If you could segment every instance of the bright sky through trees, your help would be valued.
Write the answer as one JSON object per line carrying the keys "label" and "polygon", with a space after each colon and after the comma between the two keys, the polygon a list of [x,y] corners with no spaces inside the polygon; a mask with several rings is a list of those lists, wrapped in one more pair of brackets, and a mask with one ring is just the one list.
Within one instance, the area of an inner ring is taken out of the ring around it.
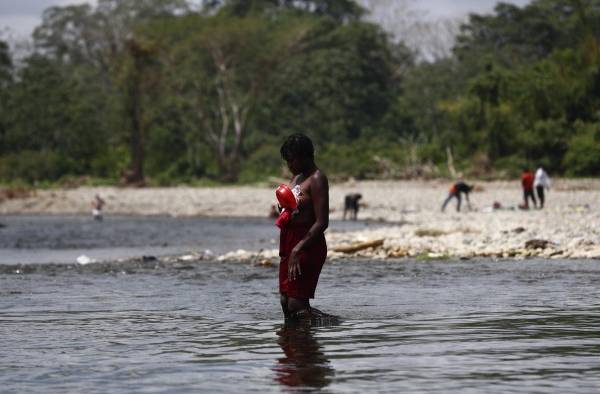
{"label": "bright sky through trees", "polygon": [[[83,0],[2,0],[0,4],[0,29],[9,29],[14,34],[21,37],[29,36],[36,25],[40,23],[43,10],[52,6],[63,6],[69,4],[76,4],[84,2]],[[359,3],[366,4],[391,3],[393,9],[396,4],[408,3],[410,7],[423,12],[424,16],[431,19],[448,18],[460,18],[472,12],[489,12],[494,6],[497,0],[410,0],[406,1],[400,0],[360,0]],[[505,2],[512,3],[521,6],[527,4],[529,0],[505,0]]]}

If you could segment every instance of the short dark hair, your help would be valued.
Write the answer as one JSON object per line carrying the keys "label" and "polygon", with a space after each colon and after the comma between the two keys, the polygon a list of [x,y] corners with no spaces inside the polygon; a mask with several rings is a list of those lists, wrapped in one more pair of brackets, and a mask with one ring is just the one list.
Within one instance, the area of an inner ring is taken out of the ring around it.
{"label": "short dark hair", "polygon": [[280,149],[281,156],[284,160],[289,161],[295,158],[307,158],[314,159],[314,147],[312,142],[310,138],[302,133],[296,133],[289,136],[282,145]]}

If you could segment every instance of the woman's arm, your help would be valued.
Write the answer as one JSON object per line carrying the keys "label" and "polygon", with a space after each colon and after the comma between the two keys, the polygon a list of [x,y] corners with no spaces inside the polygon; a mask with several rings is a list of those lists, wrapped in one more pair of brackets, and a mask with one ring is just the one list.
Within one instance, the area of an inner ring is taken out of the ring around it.
{"label": "woman's arm", "polygon": [[321,237],[328,226],[329,212],[329,198],[328,194],[329,190],[327,177],[323,174],[318,172],[311,178],[310,183],[312,202],[315,215],[315,222],[311,227],[306,235],[293,249],[290,256],[290,262],[288,268],[288,280],[294,280],[301,274],[301,270],[299,262],[299,253],[312,245],[315,241]]}

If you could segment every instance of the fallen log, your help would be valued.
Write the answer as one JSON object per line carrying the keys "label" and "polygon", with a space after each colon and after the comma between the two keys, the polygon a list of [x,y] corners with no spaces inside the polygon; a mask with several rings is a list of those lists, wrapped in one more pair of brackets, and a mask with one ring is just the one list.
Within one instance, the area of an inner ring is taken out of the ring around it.
{"label": "fallen log", "polygon": [[355,243],[353,244],[344,246],[340,246],[333,248],[333,251],[343,253],[354,253],[358,251],[370,248],[374,248],[382,246],[384,242],[384,239],[375,240],[364,242]]}
{"label": "fallen log", "polygon": [[525,248],[528,249],[544,249],[550,246],[554,244],[550,241],[542,239],[532,239],[525,242]]}

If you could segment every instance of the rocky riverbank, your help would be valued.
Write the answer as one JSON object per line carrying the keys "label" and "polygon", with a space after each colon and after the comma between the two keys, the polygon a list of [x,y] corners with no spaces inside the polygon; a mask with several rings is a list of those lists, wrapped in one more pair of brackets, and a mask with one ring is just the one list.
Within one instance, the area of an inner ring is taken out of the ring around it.
{"label": "rocky riverbank", "polygon": [[[449,182],[391,181],[351,182],[332,185],[330,195],[331,219],[341,219],[344,195],[351,192],[362,193],[364,205],[359,213],[359,220],[368,220],[370,224],[366,230],[347,232],[327,232],[327,239],[330,246],[330,258],[338,258],[349,255],[376,258],[472,258],[477,257],[522,258],[537,256],[548,258],[600,258],[600,180],[558,180],[547,194],[546,207],[541,210],[522,210],[517,207],[522,199],[519,182],[478,182],[471,198],[473,210],[468,210],[465,203],[462,212],[457,212],[452,201],[444,214],[439,209],[448,192]],[[272,186],[236,186],[213,188],[193,188],[189,187],[129,189],[107,187],[60,190],[41,190],[23,198],[9,198],[0,203],[0,214],[32,213],[89,214],[93,197],[98,193],[107,203],[104,214],[162,215],[183,216],[265,216],[275,200]],[[266,264],[277,259],[276,250],[258,251],[233,251],[219,258],[250,260]],[[492,209],[494,202],[500,203],[502,209]]]}

